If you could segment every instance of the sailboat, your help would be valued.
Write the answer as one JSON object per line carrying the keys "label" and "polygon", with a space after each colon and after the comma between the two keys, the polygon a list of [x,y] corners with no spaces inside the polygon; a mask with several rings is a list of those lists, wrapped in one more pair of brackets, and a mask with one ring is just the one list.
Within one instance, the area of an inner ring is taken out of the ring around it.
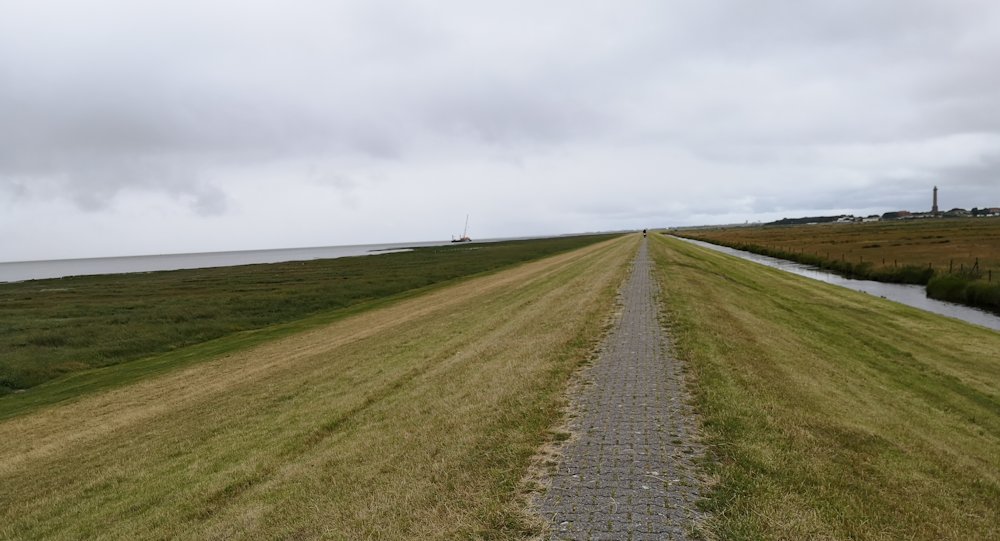
{"label": "sailboat", "polygon": [[465,228],[461,237],[457,238],[452,237],[452,243],[471,242],[472,239],[467,235],[468,229],[468,223],[469,215],[467,214],[465,225]]}

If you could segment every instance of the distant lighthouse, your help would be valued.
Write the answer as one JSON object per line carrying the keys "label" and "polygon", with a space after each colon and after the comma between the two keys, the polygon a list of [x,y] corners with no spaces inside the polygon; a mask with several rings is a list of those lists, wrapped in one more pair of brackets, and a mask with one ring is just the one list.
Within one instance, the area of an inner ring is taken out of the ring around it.
{"label": "distant lighthouse", "polygon": [[933,199],[931,212],[935,216],[939,214],[938,205],[938,190],[937,186],[934,186],[933,191]]}

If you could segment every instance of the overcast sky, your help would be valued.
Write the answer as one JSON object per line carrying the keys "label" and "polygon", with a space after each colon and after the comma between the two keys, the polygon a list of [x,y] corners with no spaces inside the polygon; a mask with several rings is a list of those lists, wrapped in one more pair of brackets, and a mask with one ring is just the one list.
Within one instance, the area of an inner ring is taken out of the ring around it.
{"label": "overcast sky", "polygon": [[467,213],[473,239],[679,225],[741,222],[807,215],[929,209],[932,186],[939,185],[941,207],[1000,206],[1000,2],[952,0],[730,1],[697,0],[533,1],[273,1],[0,0],[0,261],[433,240],[460,233]]}

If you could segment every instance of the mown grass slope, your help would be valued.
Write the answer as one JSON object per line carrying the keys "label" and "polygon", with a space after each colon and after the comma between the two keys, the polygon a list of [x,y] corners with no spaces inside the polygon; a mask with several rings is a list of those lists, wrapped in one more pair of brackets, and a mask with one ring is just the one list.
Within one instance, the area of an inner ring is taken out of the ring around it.
{"label": "mown grass slope", "polygon": [[0,396],[16,389],[27,389],[67,374],[98,367],[114,365],[252,329],[258,329],[364,303],[455,279],[570,250],[610,238],[606,236],[582,236],[424,248],[409,252],[325,260],[146,273],[75,277],[0,284]]}
{"label": "mown grass slope", "polygon": [[661,279],[665,306],[680,357],[687,361],[696,382],[694,390],[711,456],[707,468],[715,482],[706,505],[714,515],[711,527],[724,539],[995,539],[1000,537],[1000,354],[1000,333],[748,262],[658,235],[651,246]]}
{"label": "mown grass slope", "polygon": [[0,421],[0,537],[65,539],[100,538],[418,539],[517,538],[537,531],[518,500],[519,484],[533,454],[560,413],[560,399],[570,375],[589,355],[613,306],[614,294],[637,247],[636,236],[612,240],[438,289],[342,318],[329,324],[118,387]]}

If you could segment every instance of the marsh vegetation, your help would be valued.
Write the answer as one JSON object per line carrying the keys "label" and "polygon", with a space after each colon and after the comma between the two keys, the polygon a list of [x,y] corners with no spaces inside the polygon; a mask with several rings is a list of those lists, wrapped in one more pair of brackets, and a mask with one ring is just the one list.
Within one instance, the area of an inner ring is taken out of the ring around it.
{"label": "marsh vegetation", "polygon": [[27,389],[65,375],[163,354],[218,338],[358,306],[468,276],[578,248],[611,237],[605,236],[579,236],[545,239],[424,248],[375,256],[145,273],[73,277],[0,284],[0,396],[14,390]]}
{"label": "marsh vegetation", "polygon": [[760,254],[786,259],[834,271],[849,277],[888,282],[926,285],[929,297],[982,308],[1000,313],[1000,218],[978,218],[974,219],[928,219],[856,224],[832,224],[701,229],[675,232],[680,236],[706,241]]}

